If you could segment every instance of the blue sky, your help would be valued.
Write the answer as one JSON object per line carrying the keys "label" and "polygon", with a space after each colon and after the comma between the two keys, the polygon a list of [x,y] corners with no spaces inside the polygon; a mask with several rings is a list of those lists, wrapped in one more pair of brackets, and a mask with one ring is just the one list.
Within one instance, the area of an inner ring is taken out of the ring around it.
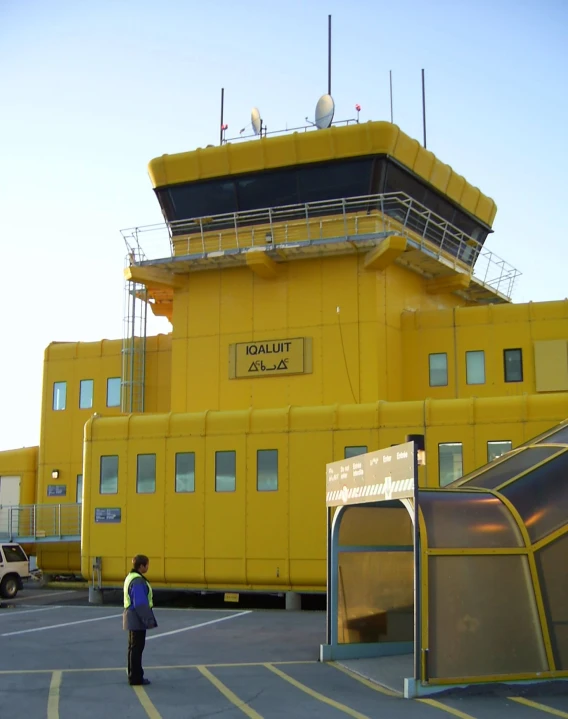
{"label": "blue sky", "polygon": [[[0,243],[2,272],[0,450],[38,443],[43,352],[50,341],[94,340],[122,336],[124,247],[119,229],[162,221],[147,175],[147,162],[154,157],[218,142],[220,89],[225,87],[225,115],[230,137],[250,122],[250,107],[258,105],[269,130],[302,124],[306,115],[312,118],[317,98],[327,91],[327,14],[333,14],[333,91],[337,119],[353,118],[355,102],[362,105],[361,120],[389,119],[388,70],[394,71],[394,122],[410,135],[422,139],[420,69],[426,67],[428,148],[496,200],[499,209],[488,247],[523,272],[514,295],[515,302],[560,299],[567,296],[565,208],[568,152],[568,52],[566,42],[568,4],[563,0],[400,0],[396,3],[339,0],[275,3],[121,0],[74,1],[52,0],[0,0],[0,159]],[[168,322],[155,320],[151,331],[168,331]]]}

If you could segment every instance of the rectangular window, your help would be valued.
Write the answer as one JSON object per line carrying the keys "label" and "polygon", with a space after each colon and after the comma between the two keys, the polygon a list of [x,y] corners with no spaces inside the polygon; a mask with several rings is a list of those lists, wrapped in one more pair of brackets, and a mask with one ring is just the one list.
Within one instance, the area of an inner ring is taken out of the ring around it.
{"label": "rectangular window", "polygon": [[448,386],[448,372],[447,353],[435,353],[429,355],[429,386]]}
{"label": "rectangular window", "polygon": [[466,354],[466,381],[468,385],[485,384],[485,358],[484,351],[468,351]]}
{"label": "rectangular window", "polygon": [[100,494],[116,494],[118,491],[118,456],[114,455],[112,456],[101,456],[100,461]]}
{"label": "rectangular window", "polygon": [[346,459],[357,456],[368,453],[367,446],[346,446],[344,449],[344,458]]}
{"label": "rectangular window", "polygon": [[107,407],[119,407],[121,403],[121,378],[119,377],[107,378],[107,401],[106,403]]}
{"label": "rectangular window", "polygon": [[58,411],[66,409],[66,382],[55,382],[53,386],[53,410]]}
{"label": "rectangular window", "polygon": [[175,458],[175,491],[180,493],[195,492],[195,452],[186,452],[184,453],[176,453]]}
{"label": "rectangular window", "polygon": [[217,451],[215,454],[215,492],[231,492],[236,490],[236,451]]}
{"label": "rectangular window", "polygon": [[80,396],[79,405],[80,409],[88,409],[92,408],[93,404],[93,393],[94,381],[89,379],[90,380],[80,380]]}
{"label": "rectangular window", "polygon": [[257,491],[278,491],[278,450],[257,450]]}
{"label": "rectangular window", "polygon": [[439,443],[439,482],[441,487],[445,486],[457,479],[463,476],[463,466],[462,443],[452,442],[448,443]]}
{"label": "rectangular window", "polygon": [[83,477],[82,473],[77,475],[76,490],[76,502],[80,504],[82,503],[83,483]]}
{"label": "rectangular window", "polygon": [[26,562],[27,558],[23,550],[20,546],[16,545],[4,545],[2,546],[6,562],[10,563],[17,562]]}
{"label": "rectangular window", "polygon": [[506,349],[504,352],[504,370],[505,382],[523,382],[523,377],[522,354],[522,349]]}
{"label": "rectangular window", "polygon": [[496,459],[506,453],[512,450],[512,441],[488,441],[487,446],[487,461],[490,462]]}
{"label": "rectangular window", "polygon": [[154,493],[156,488],[156,454],[139,454],[137,457],[137,493]]}

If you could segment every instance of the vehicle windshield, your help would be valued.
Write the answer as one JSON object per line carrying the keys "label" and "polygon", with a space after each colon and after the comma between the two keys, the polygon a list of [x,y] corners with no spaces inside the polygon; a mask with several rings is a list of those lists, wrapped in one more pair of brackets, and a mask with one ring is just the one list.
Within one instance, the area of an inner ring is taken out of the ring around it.
{"label": "vehicle windshield", "polygon": [[27,557],[25,553],[21,547],[17,545],[3,545],[2,547],[5,558],[7,562],[27,562]]}

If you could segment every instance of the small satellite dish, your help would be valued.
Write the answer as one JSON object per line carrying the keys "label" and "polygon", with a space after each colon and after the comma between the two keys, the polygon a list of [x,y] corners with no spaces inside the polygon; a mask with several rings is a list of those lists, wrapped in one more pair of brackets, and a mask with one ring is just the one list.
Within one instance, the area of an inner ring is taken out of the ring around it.
{"label": "small satellite dish", "polygon": [[255,135],[260,135],[262,127],[262,122],[259,109],[255,107],[251,112],[251,122],[253,130]]}
{"label": "small satellite dish", "polygon": [[318,129],[325,129],[331,126],[334,114],[335,107],[333,98],[328,94],[321,96],[316,106],[315,115],[315,123]]}

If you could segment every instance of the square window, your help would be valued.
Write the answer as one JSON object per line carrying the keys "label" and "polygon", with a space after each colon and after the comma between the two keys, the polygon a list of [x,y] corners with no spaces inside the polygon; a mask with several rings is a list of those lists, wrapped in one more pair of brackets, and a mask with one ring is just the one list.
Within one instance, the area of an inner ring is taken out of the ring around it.
{"label": "square window", "polygon": [[175,458],[175,491],[182,493],[195,492],[195,452],[186,452],[184,453],[176,453]]}
{"label": "square window", "polygon": [[94,381],[90,379],[88,380],[80,380],[80,394],[79,405],[80,409],[88,409],[92,408],[93,404],[93,395]]}
{"label": "square window", "polygon": [[156,488],[156,454],[139,454],[137,457],[137,480],[136,489],[137,493],[154,493]]}
{"label": "square window", "polygon": [[100,461],[100,494],[116,494],[118,491],[118,455],[112,456],[101,456]]}
{"label": "square window", "polygon": [[448,370],[447,353],[435,353],[429,355],[429,386],[448,386]]}
{"label": "square window", "polygon": [[80,504],[82,503],[83,481],[83,477],[82,473],[77,475],[76,494],[76,502]]}
{"label": "square window", "polygon": [[522,349],[506,349],[504,352],[504,370],[505,382],[523,382]]}
{"label": "square window", "polygon": [[53,410],[57,411],[61,411],[66,409],[66,382],[55,382],[53,386]]}
{"label": "square window", "polygon": [[236,490],[236,451],[217,451],[215,454],[215,492],[232,492]]}
{"label": "square window", "polygon": [[257,450],[257,491],[278,491],[278,450]]}
{"label": "square window", "polygon": [[506,453],[512,450],[512,441],[488,441],[487,446],[487,461],[490,462],[496,459]]}
{"label": "square window", "polygon": [[357,456],[368,453],[367,446],[348,446],[344,448],[344,458],[346,459]]}
{"label": "square window", "polygon": [[452,442],[448,443],[439,443],[439,485],[443,487],[463,476],[463,464],[462,443]]}
{"label": "square window", "polygon": [[120,407],[121,403],[121,378],[119,377],[107,378],[107,401],[106,403],[107,407]]}
{"label": "square window", "polygon": [[470,351],[466,353],[466,381],[468,385],[485,384],[485,356],[484,351]]}

